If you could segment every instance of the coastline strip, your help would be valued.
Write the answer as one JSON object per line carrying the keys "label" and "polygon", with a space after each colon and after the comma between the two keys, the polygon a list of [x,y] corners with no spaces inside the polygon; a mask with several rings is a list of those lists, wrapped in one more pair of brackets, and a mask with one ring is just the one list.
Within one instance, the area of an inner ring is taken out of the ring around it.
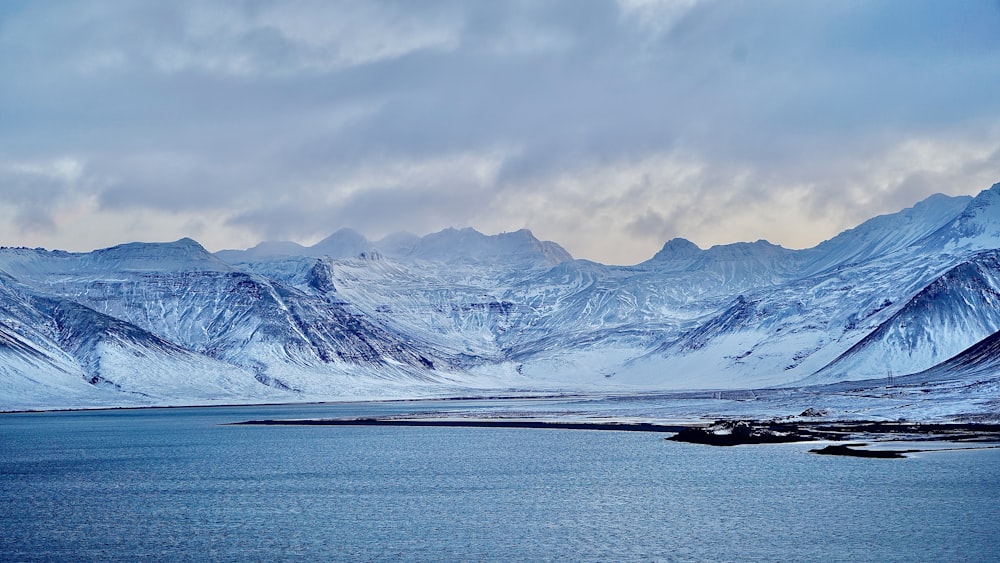
{"label": "coastline strip", "polygon": [[688,427],[686,426],[649,423],[571,422],[528,420],[484,420],[480,419],[460,420],[454,419],[442,420],[358,418],[356,419],[311,419],[289,420],[255,420],[232,423],[228,425],[303,426],[388,426],[498,428],[546,429],[560,429],[638,432],[676,433]]}

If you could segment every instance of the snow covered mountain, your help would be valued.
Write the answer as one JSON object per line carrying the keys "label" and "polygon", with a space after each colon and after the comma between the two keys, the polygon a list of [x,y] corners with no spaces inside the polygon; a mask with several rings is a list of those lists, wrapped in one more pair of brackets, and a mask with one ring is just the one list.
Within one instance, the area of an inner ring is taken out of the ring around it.
{"label": "snow covered mountain", "polygon": [[246,250],[226,250],[216,253],[218,257],[230,263],[243,263],[285,257],[307,257],[335,259],[346,259],[375,254],[398,260],[455,263],[477,263],[483,265],[518,266],[550,266],[566,261],[572,260],[572,256],[555,242],[537,240],[531,232],[525,229],[510,233],[488,236],[470,228],[458,230],[450,228],[421,238],[407,233],[396,233],[374,243],[353,229],[343,228],[313,246],[305,247],[293,242],[270,241]]}
{"label": "snow covered mountain", "polygon": [[891,370],[901,373],[911,373],[928,368],[948,358],[1000,329],[1000,251],[984,251],[955,266],[928,284],[874,330],[828,365],[811,377],[811,381],[826,382],[877,377]]}
{"label": "snow covered mountain", "polygon": [[0,409],[33,408],[49,405],[182,404],[453,394],[475,389],[557,390],[722,389],[818,384],[926,372],[973,378],[1000,365],[994,340],[1000,328],[1000,188],[1000,183],[973,198],[936,195],[898,213],[876,217],[808,250],[790,250],[762,241],[701,248],[683,239],[670,240],[650,260],[627,268],[574,259],[556,243],[539,241],[527,230],[488,236],[471,229],[449,229],[422,237],[399,233],[374,242],[347,228],[310,247],[290,242],[267,242],[250,249],[210,253],[190,238],[170,243],[131,243],[83,254],[20,248],[0,248]]}

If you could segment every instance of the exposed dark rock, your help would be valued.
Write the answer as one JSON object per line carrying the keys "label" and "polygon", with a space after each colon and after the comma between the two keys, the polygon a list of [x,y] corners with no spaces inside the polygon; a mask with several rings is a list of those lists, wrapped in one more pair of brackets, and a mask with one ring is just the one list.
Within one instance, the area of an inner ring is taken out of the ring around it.
{"label": "exposed dark rock", "polygon": [[904,458],[906,453],[912,453],[920,450],[879,450],[857,449],[848,445],[836,444],[832,444],[822,448],[808,450],[812,453],[823,455],[827,455],[846,456],[868,458]]}
{"label": "exposed dark rock", "polygon": [[709,427],[705,428],[687,428],[667,439],[675,441],[722,446],[728,446],[750,444],[784,443],[814,440],[818,439],[811,434],[800,432],[794,427],[786,424],[770,423],[763,423],[748,421],[720,421]]}

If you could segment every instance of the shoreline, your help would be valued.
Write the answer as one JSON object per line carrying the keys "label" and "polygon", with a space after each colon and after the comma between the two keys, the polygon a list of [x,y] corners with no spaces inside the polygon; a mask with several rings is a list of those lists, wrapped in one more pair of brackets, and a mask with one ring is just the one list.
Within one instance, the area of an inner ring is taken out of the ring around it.
{"label": "shoreline", "polygon": [[[365,426],[552,429],[641,432],[672,434],[666,440],[695,444],[726,447],[744,445],[821,442],[836,442],[823,448],[808,450],[814,454],[874,458],[902,458],[911,453],[965,449],[1000,448],[1000,424],[966,423],[926,423],[861,421],[813,422],[724,420],[709,424],[663,424],[651,422],[565,422],[554,420],[522,419],[456,419],[368,417],[336,419],[267,419],[228,423],[227,426]],[[867,441],[882,444],[894,442],[947,442],[961,444],[979,444],[962,448],[938,449],[866,449]]]}
{"label": "shoreline", "polygon": [[1000,441],[1000,423],[884,421],[856,420],[812,421],[765,420],[719,420],[710,425],[690,428],[674,439],[681,441],[714,445],[728,445],[798,441],[839,441],[867,439],[872,436],[891,437],[896,440],[921,441]]}
{"label": "shoreline", "polygon": [[369,418],[356,418],[352,419],[318,419],[280,420],[272,419],[245,421],[225,424],[229,426],[251,425],[262,426],[386,426],[409,427],[447,427],[490,428],[551,429],[675,433],[680,432],[690,426],[640,422],[563,422],[552,420],[470,419],[466,420],[455,419]]}
{"label": "shoreline", "polygon": [[857,440],[861,436],[891,436],[898,440],[923,441],[1000,441],[1000,423],[922,422],[895,422],[864,420],[818,421],[755,420],[748,419],[707,421],[701,420],[685,423],[631,422],[570,422],[553,419],[475,418],[420,418],[395,415],[383,417],[288,419],[264,419],[235,422],[224,425],[301,426],[413,426],[436,427],[555,428],[593,430],[614,430],[683,433],[676,441],[722,445],[724,441],[736,444],[765,443],[769,441],[838,441]]}
{"label": "shoreline", "polygon": [[[716,446],[818,442],[834,442],[832,446],[808,451],[815,454],[881,458],[896,458],[923,451],[939,451],[943,448],[898,450],[884,448],[890,442],[945,442],[974,445],[973,450],[1000,446],[1000,422],[958,422],[946,419],[919,421],[823,418],[812,415],[811,409],[798,416],[757,418],[727,417],[709,412],[671,419],[653,418],[575,417],[567,421],[556,412],[542,412],[527,416],[495,411],[490,418],[478,418],[468,412],[457,417],[441,412],[420,413],[417,406],[414,413],[350,418],[274,419],[227,422],[223,426],[249,425],[270,426],[386,426],[551,429],[639,432],[670,434],[665,440]],[[322,401],[185,405],[155,405],[8,411],[1,414],[90,413],[126,411],[271,407],[316,407],[346,405],[414,404],[467,402],[541,401],[607,398],[679,398],[708,392],[595,393],[577,392],[544,392],[533,394],[510,391],[505,393],[488,393],[478,396],[465,393],[447,396],[386,398],[363,398]],[[877,449],[866,448],[868,441],[879,444]]]}

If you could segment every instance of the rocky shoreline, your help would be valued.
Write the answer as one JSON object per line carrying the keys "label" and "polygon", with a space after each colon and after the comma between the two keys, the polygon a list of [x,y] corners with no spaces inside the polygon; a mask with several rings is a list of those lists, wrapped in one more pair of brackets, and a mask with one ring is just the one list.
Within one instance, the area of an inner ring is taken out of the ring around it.
{"label": "rocky shoreline", "polygon": [[927,450],[916,449],[898,450],[880,450],[862,449],[868,444],[856,444],[852,445],[842,444],[831,444],[822,448],[812,449],[808,452],[823,455],[846,456],[854,457],[894,459],[906,457],[906,453],[916,453]]}
{"label": "rocky shoreline", "polygon": [[[668,438],[673,441],[722,446],[820,441],[852,441],[891,442],[895,441],[918,442],[942,442],[1000,444],[1000,424],[972,423],[930,423],[863,421],[811,422],[779,420],[763,421],[741,420],[721,420],[709,426],[687,428]],[[879,458],[900,458],[906,454],[929,450],[919,449],[894,450],[882,449],[863,449],[866,443],[854,444],[834,444],[809,451],[816,454]]]}
{"label": "rocky shoreline", "polygon": [[735,420],[721,420],[705,425],[683,425],[646,422],[576,422],[529,419],[441,419],[384,417],[380,418],[270,420],[255,420],[233,423],[233,425],[306,426],[388,426],[555,429],[670,433],[666,440],[716,446],[726,446],[824,441],[835,442],[856,442],[849,444],[833,444],[809,451],[816,454],[880,458],[899,458],[906,454],[928,450],[916,449],[897,450],[881,449],[864,449],[868,442],[949,442],[1000,446],[1000,424],[986,423],[938,423],[867,421]]}

